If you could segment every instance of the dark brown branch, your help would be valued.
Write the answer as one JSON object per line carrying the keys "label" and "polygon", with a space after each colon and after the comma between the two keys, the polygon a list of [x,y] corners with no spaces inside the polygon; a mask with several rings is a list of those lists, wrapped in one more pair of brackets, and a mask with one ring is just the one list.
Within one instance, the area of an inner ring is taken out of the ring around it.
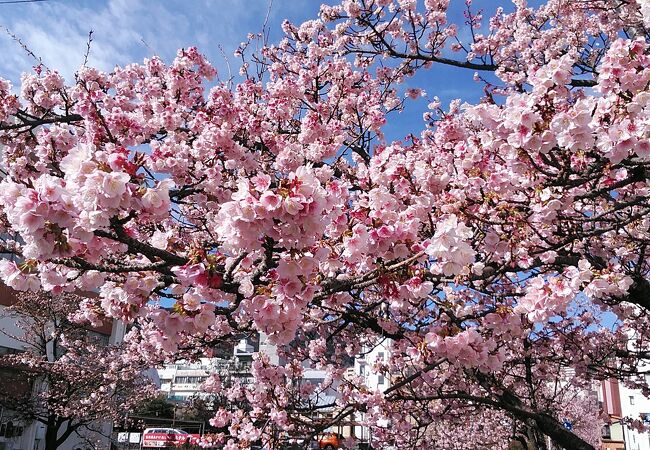
{"label": "dark brown branch", "polygon": [[84,119],[83,117],[77,114],[70,114],[72,115],[61,116],[50,118],[45,118],[30,120],[20,119],[24,121],[19,124],[4,124],[0,125],[0,131],[4,131],[25,128],[27,127],[32,128],[43,125],[57,123],[70,123],[74,122],[83,121]]}

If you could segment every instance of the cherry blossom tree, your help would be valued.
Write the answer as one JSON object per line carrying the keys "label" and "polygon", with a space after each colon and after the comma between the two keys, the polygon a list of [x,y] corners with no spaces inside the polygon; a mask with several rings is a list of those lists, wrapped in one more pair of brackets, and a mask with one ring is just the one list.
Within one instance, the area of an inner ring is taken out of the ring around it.
{"label": "cherry blossom tree", "polygon": [[[562,424],[565,416],[585,417],[591,400],[581,398],[580,414],[568,406],[592,380],[615,376],[634,384],[648,353],[650,290],[647,255],[650,221],[648,196],[650,47],[648,43],[649,7],[637,0],[549,1],[536,8],[517,0],[511,13],[499,7],[487,22],[468,0],[462,24],[451,23],[449,0],[347,0],[336,6],[322,6],[319,18],[300,25],[284,23],[285,39],[249,55],[250,41],[241,45],[241,81],[217,79],[216,71],[195,48],[183,49],[169,65],[156,57],[106,73],[83,66],[69,86],[56,71],[41,67],[23,78],[19,97],[6,80],[0,83],[0,129],[5,175],[0,191],[6,240],[4,250],[19,255],[24,263],[0,262],[3,281],[17,290],[97,290],[100,296],[83,300],[73,317],[94,323],[108,317],[141,322],[131,333],[137,357],[170,358],[184,352],[201,352],[242,333],[266,332],[289,363],[279,368],[262,355],[253,365],[254,384],[227,388],[227,399],[250,406],[217,412],[212,425],[229,430],[221,438],[229,450],[263,438],[275,427],[291,432],[319,431],[362,414],[382,444],[422,449],[443,439],[435,427],[449,420],[466,433],[457,448],[475,448],[489,441],[467,424],[468,414],[498,422],[488,436],[506,446],[512,430],[532,448],[544,448],[548,439],[568,449],[594,449],[598,438],[592,422],[571,431]],[[433,97],[423,122],[403,141],[387,142],[383,126],[424,91],[412,86],[412,75],[441,64],[472,71],[485,96],[476,106],[454,101],[446,109]],[[391,379],[391,387],[380,393],[347,376],[344,361],[387,339],[391,356],[373,368]],[[320,386],[301,382],[305,359],[328,372]],[[313,400],[334,387],[340,395],[331,406]],[[326,422],[308,419],[325,406],[334,411]],[[175,300],[174,309],[160,308],[160,300]]]}
{"label": "cherry blossom tree", "polygon": [[126,414],[154,393],[156,388],[143,374],[144,367],[139,366],[118,347],[102,342],[101,336],[69,321],[68,317],[78,309],[81,297],[68,293],[55,296],[38,293],[21,293],[15,303],[3,311],[15,319],[21,333],[10,336],[24,343],[25,352],[0,357],[0,364],[13,372],[23,380],[29,380],[33,388],[25,391],[17,391],[12,383],[1,383],[0,388],[0,405],[12,411],[16,419],[24,423],[39,422],[45,426],[45,449],[52,450],[59,448],[73,435],[82,438],[92,445],[105,432],[102,428],[106,421],[122,421]]}

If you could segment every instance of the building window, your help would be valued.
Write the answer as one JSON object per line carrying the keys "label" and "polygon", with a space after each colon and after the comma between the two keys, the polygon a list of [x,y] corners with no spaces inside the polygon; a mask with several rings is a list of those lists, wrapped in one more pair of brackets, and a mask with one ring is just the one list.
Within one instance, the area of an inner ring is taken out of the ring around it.
{"label": "building window", "polygon": [[634,400],[634,396],[629,396],[629,399],[630,405],[634,405],[635,404]]}
{"label": "building window", "polygon": [[603,427],[601,432],[603,440],[604,439],[611,439],[611,428],[609,424],[605,424]]}
{"label": "building window", "polygon": [[378,378],[378,383],[379,385],[383,385],[385,383],[385,379],[383,375],[379,375]]}
{"label": "building window", "polygon": [[0,356],[13,354],[17,354],[23,352],[22,350],[17,349],[8,347],[0,346]]}
{"label": "building window", "polygon": [[0,424],[0,437],[12,438],[21,436],[23,433],[23,426],[15,426],[10,420],[9,422]]}
{"label": "building window", "polygon": [[379,352],[378,355],[378,359],[382,361],[384,360],[384,352]]}
{"label": "building window", "polygon": [[88,337],[90,342],[97,345],[103,346],[105,347],[109,345],[110,340],[110,336],[102,333],[100,333],[93,331],[88,331],[87,334]]}

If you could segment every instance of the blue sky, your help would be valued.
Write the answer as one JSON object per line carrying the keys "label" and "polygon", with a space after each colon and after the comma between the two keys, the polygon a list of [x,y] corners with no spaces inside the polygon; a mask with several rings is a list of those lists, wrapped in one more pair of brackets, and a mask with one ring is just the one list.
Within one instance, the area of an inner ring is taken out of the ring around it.
{"label": "blue sky", "polygon": [[[260,31],[268,9],[268,2],[264,0],[95,0],[49,0],[44,2],[27,4],[0,4],[0,24],[15,33],[49,67],[59,69],[68,79],[82,63],[89,31],[94,30],[90,64],[107,71],[113,67],[139,61],[156,53],[168,62],[180,47],[198,46],[219,69],[225,70],[225,65],[217,45],[222,45],[229,58],[248,32]],[[319,2],[306,0],[276,0],[271,9],[269,23],[275,37],[280,35],[280,24],[285,17],[298,22],[317,15]],[[34,63],[5,32],[0,37],[0,75],[16,81],[22,72],[29,70]]]}
{"label": "blue sky", "polygon": [[[248,32],[260,32],[270,3],[266,0],[48,0],[36,3],[0,4],[0,25],[8,29],[24,42],[50,68],[58,70],[69,80],[83,62],[89,30],[94,32],[89,64],[109,72],[114,66],[140,61],[156,53],[168,62],[173,58],[178,48],[195,45],[206,55],[222,74],[224,79],[228,78],[226,64],[219,48],[219,44],[230,60],[234,73],[238,68],[238,61],[231,55]],[[445,107],[454,97],[475,103],[483,93],[480,85],[472,81],[473,71],[441,66],[435,66],[407,82],[409,86],[425,88],[429,97],[412,104],[407,111],[392,119],[385,131],[389,140],[402,138],[410,133],[418,133],[422,126],[422,113],[433,96],[439,96]],[[297,23],[316,17],[321,0],[275,0],[271,7],[268,25],[272,43],[281,37],[280,25],[285,18]],[[0,76],[17,84],[22,73],[31,70],[35,63],[4,30],[0,30]],[[499,4],[512,8],[509,1],[476,0],[490,12]],[[461,10],[454,9],[455,21],[462,21]],[[452,0],[452,5],[463,6],[463,0]]]}

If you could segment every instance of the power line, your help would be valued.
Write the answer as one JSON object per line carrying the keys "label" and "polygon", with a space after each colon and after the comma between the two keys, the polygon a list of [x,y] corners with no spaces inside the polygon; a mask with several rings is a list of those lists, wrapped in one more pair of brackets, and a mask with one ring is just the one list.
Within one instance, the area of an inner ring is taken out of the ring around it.
{"label": "power line", "polygon": [[27,3],[42,2],[49,1],[47,0],[0,0],[0,4],[10,4]]}

